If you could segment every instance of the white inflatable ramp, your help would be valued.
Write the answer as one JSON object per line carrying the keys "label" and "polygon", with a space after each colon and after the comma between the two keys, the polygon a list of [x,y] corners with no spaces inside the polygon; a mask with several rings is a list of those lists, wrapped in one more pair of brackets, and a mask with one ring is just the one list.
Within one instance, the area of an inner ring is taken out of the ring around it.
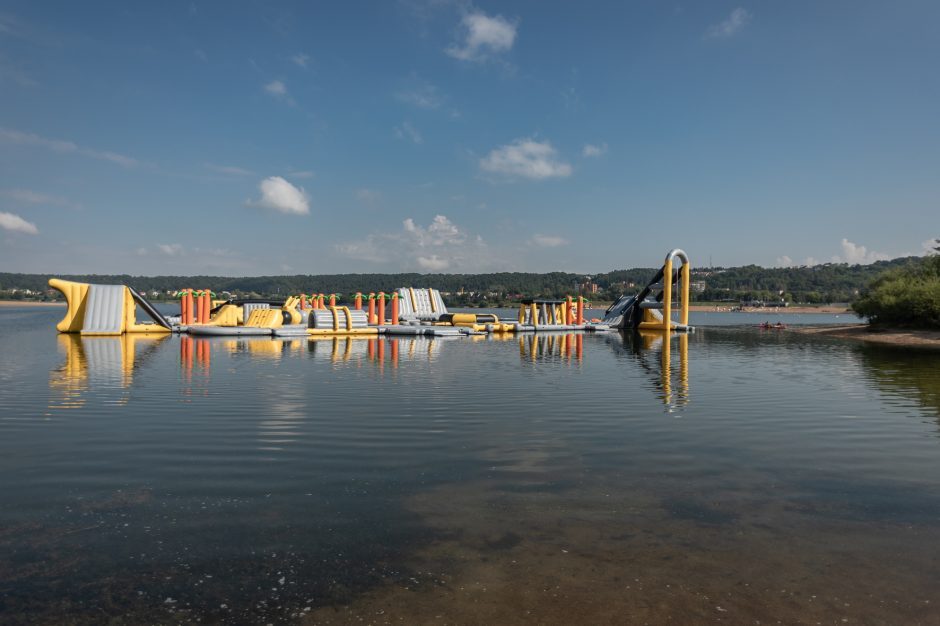
{"label": "white inflatable ramp", "polygon": [[398,288],[400,318],[404,320],[413,319],[437,321],[442,315],[447,313],[447,309],[438,290],[434,289],[419,289],[408,287]]}
{"label": "white inflatable ramp", "polygon": [[121,335],[125,330],[125,287],[121,285],[89,285],[83,324],[81,331],[81,335]]}

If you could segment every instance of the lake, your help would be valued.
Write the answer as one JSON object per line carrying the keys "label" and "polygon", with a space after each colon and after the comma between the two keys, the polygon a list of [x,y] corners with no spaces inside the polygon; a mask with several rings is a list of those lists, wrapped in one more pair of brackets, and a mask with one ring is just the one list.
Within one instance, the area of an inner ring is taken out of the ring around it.
{"label": "lake", "polygon": [[853,323],[853,317],[693,313],[697,333],[670,337],[613,333],[456,338],[278,340],[171,337],[86,338],[55,334],[54,325],[65,309],[5,308],[0,313],[0,617],[3,623],[195,622],[264,623],[702,623],[940,623],[940,355],[755,328],[760,321]]}

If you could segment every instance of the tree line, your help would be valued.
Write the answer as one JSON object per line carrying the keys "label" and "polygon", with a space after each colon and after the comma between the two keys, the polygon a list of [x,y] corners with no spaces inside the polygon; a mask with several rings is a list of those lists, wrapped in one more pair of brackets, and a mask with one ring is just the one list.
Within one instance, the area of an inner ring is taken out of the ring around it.
{"label": "tree line", "polygon": [[[240,277],[200,276],[64,275],[57,277],[80,282],[129,285],[142,292],[159,294],[158,299],[173,298],[168,293],[183,288],[207,289],[242,297],[281,297],[304,293],[343,294],[348,300],[357,292],[390,292],[402,286],[431,287],[440,289],[449,305],[490,305],[508,303],[523,297],[559,298],[580,293],[593,300],[613,300],[625,293],[635,293],[652,279],[658,268],[631,268],[590,275],[561,272],[537,273],[515,272],[461,274],[375,273]],[[826,264],[809,267],[765,268],[754,265],[692,269],[693,299],[700,301],[783,300],[802,303],[853,302],[870,282],[887,270],[908,268],[920,262],[919,257],[907,257],[865,265]],[[0,273],[0,298],[51,299],[57,295],[46,287],[49,274]]]}

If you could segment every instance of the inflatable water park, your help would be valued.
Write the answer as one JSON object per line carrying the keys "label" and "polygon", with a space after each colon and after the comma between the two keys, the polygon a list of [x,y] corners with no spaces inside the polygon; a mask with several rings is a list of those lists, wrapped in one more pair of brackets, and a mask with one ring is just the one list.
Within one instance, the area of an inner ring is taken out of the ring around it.
{"label": "inflatable water park", "polygon": [[398,335],[457,336],[558,331],[599,332],[629,330],[688,333],[695,329],[688,324],[690,272],[690,260],[682,249],[672,249],[651,281],[636,294],[622,296],[605,311],[603,318],[584,319],[588,301],[582,296],[559,299],[521,299],[517,318],[503,319],[492,313],[449,312],[438,289],[403,287],[389,294],[382,292],[356,293],[348,305],[340,305],[338,294],[298,294],[282,299],[216,299],[210,290],[179,289],[180,308],[179,315],[164,315],[139,292],[130,286],[81,283],[52,278],[48,285],[62,293],[67,303],[67,312],[56,328],[60,333],[77,333],[83,336],[110,336],[139,333],[185,333],[195,336],[244,336],[301,337]]}

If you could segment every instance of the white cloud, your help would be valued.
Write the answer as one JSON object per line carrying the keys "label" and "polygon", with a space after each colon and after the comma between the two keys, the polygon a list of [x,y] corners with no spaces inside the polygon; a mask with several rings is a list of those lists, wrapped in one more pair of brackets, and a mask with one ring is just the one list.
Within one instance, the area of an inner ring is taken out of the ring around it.
{"label": "white cloud", "polygon": [[444,99],[436,86],[413,75],[408,82],[408,86],[395,94],[396,99],[407,104],[423,109],[438,109],[442,104]]}
{"label": "white cloud", "polygon": [[73,202],[63,197],[25,189],[9,189],[0,191],[0,195],[10,198],[22,204],[58,206],[73,209],[80,209],[81,205]]}
{"label": "white cloud", "polygon": [[739,7],[732,11],[730,15],[723,21],[710,27],[707,32],[707,37],[714,38],[727,38],[732,36],[743,28],[751,19],[751,14],[743,8]]}
{"label": "white cloud", "polygon": [[479,161],[479,167],[485,171],[512,177],[517,176],[536,180],[540,180],[554,177],[568,177],[572,172],[571,166],[557,158],[557,152],[548,141],[538,142],[533,139],[518,139],[513,142],[495,149]]}
{"label": "white cloud", "polygon": [[100,160],[105,160],[126,167],[132,167],[138,164],[137,159],[113,152],[95,150],[83,147],[69,141],[50,139],[33,134],[10,129],[0,128],[0,143],[8,143],[46,148],[58,153],[73,153]]}
{"label": "white cloud", "polygon": [[280,80],[274,80],[264,86],[264,90],[268,93],[276,97],[282,98],[287,96],[287,89],[285,83]]}
{"label": "white cloud", "polygon": [[242,168],[234,166],[219,165],[206,162],[205,167],[217,173],[226,175],[241,176],[255,175],[255,172]]}
{"label": "white cloud", "polygon": [[598,144],[597,145],[591,144],[583,145],[582,156],[586,158],[599,157],[607,153],[608,147],[606,143]]}
{"label": "white cloud", "polygon": [[546,235],[536,233],[532,238],[532,243],[537,246],[542,247],[558,247],[566,245],[570,242],[567,240],[560,236]]}
{"label": "white cloud", "polygon": [[841,240],[842,256],[833,256],[833,262],[844,262],[850,264],[869,264],[881,260],[888,260],[892,257],[887,254],[868,250],[865,246],[856,244],[844,238]]}
{"label": "white cloud", "polygon": [[38,235],[39,231],[35,224],[27,221],[18,215],[6,212],[0,212],[0,228],[14,232],[18,232],[31,235]]}
{"label": "white cloud", "polygon": [[416,144],[420,144],[423,142],[423,138],[419,131],[409,122],[405,121],[399,126],[394,127],[395,136],[400,139],[407,139]]}
{"label": "white cloud", "polygon": [[450,266],[450,262],[446,259],[442,259],[436,255],[432,255],[428,257],[420,256],[415,260],[422,269],[439,272],[445,270]]}
{"label": "white cloud", "polygon": [[306,68],[311,58],[309,55],[303,53],[299,53],[291,57],[291,61],[301,68]]}
{"label": "white cloud", "polygon": [[360,188],[355,191],[355,196],[357,200],[366,204],[370,204],[374,203],[380,199],[381,195],[379,192],[365,188]]}
{"label": "white cloud", "polygon": [[[841,241],[841,254],[831,255],[829,262],[836,263],[846,263],[852,265],[860,264],[864,265],[883,260],[889,260],[894,257],[886,253],[868,250],[866,246],[854,243],[843,237]],[[776,265],[780,267],[792,267],[797,265],[790,256],[784,255],[776,258]],[[824,263],[814,257],[808,256],[798,265],[812,267]]]}
{"label": "white cloud", "polygon": [[157,248],[163,255],[174,257],[183,255],[183,246],[177,242],[172,244],[157,244]]}
{"label": "white cloud", "polygon": [[469,236],[444,215],[437,215],[427,227],[419,225],[411,217],[402,221],[402,230],[397,232],[372,234],[362,240],[337,245],[336,250],[343,255],[360,260],[384,264],[404,262],[411,267],[429,271],[440,271],[458,266],[462,269],[479,268],[482,260],[486,260],[489,255],[485,254],[486,245],[480,236]]}
{"label": "white cloud", "polygon": [[304,189],[296,187],[282,177],[272,176],[262,181],[259,185],[261,196],[259,200],[248,202],[249,206],[254,206],[273,210],[287,214],[307,215],[310,211],[309,198]]}
{"label": "white cloud", "polygon": [[937,248],[940,247],[940,239],[929,239],[922,242],[921,246],[922,250],[921,254],[928,255],[938,254]]}
{"label": "white cloud", "polygon": [[492,55],[508,51],[512,48],[517,34],[517,25],[498,15],[490,17],[480,11],[464,14],[461,23],[462,29],[461,40],[447,48],[445,52],[452,57],[466,61],[484,61]]}

